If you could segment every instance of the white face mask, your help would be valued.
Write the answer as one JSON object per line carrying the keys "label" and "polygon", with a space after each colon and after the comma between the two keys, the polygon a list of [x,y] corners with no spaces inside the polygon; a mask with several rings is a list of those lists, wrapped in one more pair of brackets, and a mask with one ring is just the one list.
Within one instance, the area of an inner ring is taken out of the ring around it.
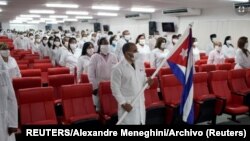
{"label": "white face mask", "polygon": [[218,41],[217,38],[212,38],[212,40],[213,42]]}
{"label": "white face mask", "polygon": [[105,55],[107,55],[109,52],[109,46],[107,45],[101,45],[100,48],[101,53]]}
{"label": "white face mask", "polygon": [[178,41],[178,39],[173,39],[173,43],[175,43],[175,45]]}
{"label": "white face mask", "polygon": [[248,49],[249,44],[247,43],[246,42],[244,48],[247,49]]}
{"label": "white face mask", "polygon": [[75,50],[77,46],[77,44],[70,44],[70,48],[73,50]]}
{"label": "white face mask", "polygon": [[69,42],[68,44],[68,42],[64,42],[64,46],[67,47],[68,47]]}
{"label": "white face mask", "polygon": [[60,46],[60,42],[56,41],[55,40],[54,44],[57,48],[58,47]]}
{"label": "white face mask", "polygon": [[34,38],[34,36],[30,36],[30,39],[33,40]]}
{"label": "white face mask", "polygon": [[130,35],[126,35],[124,36],[125,40],[129,41],[131,39]]}
{"label": "white face mask", "polygon": [[132,61],[136,62],[134,61],[138,61],[142,60],[142,54],[141,54],[137,52],[138,53],[133,53],[133,57],[134,56],[132,59],[131,57]]}
{"label": "white face mask", "polygon": [[77,42],[81,41],[80,40],[80,38],[76,38]]}
{"label": "white face mask", "polygon": [[227,40],[226,43],[228,45],[232,44],[232,41],[231,40]]}
{"label": "white face mask", "polygon": [[40,39],[36,39],[34,40],[38,43],[40,43]]}
{"label": "white face mask", "polygon": [[52,46],[54,41],[52,40],[48,41],[50,42],[51,45],[52,43]]}
{"label": "white face mask", "polygon": [[87,42],[86,41],[89,39],[87,37],[83,37],[83,41]]}
{"label": "white face mask", "polygon": [[54,35],[58,37],[60,38],[61,37],[59,33],[58,33]]}
{"label": "white face mask", "polygon": [[47,44],[48,42],[48,40],[43,40],[43,44]]}
{"label": "white face mask", "polygon": [[145,39],[140,39],[139,42],[140,45],[145,45],[145,41],[146,43]]}
{"label": "white face mask", "polygon": [[215,46],[215,48],[217,51],[221,51],[221,47],[217,46]]}
{"label": "white face mask", "polygon": [[87,50],[87,54],[91,56],[92,55],[94,54],[94,49],[92,48],[88,49]]}
{"label": "white face mask", "polygon": [[8,50],[1,50],[0,52],[1,56],[5,57],[9,57],[10,55],[10,51]]}
{"label": "white face mask", "polygon": [[71,35],[72,34],[68,33],[64,35],[67,37],[70,37]]}
{"label": "white face mask", "polygon": [[196,48],[198,46],[198,42],[194,42],[193,44]]}
{"label": "white face mask", "polygon": [[162,43],[161,46],[162,49],[165,49],[166,47],[166,43]]}

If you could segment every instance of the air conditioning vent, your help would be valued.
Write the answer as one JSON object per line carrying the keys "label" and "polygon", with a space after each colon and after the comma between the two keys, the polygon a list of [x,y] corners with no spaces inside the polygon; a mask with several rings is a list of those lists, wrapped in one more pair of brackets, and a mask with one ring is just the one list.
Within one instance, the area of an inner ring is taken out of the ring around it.
{"label": "air conditioning vent", "polygon": [[167,10],[163,10],[163,14],[175,16],[197,16],[201,15],[201,9],[186,8],[181,8],[183,9],[175,9]]}
{"label": "air conditioning vent", "polygon": [[140,14],[131,14],[125,15],[125,18],[129,19],[142,20],[146,19],[150,19],[150,14],[144,14],[138,13]]}

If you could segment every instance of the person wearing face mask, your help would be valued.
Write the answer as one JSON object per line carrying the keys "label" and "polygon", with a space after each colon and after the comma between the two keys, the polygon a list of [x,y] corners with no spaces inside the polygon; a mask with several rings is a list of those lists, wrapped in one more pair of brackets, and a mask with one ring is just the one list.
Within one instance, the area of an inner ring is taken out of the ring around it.
{"label": "person wearing face mask", "polygon": [[91,56],[94,54],[94,46],[91,42],[87,42],[83,45],[82,52],[82,53],[80,57],[78,58],[77,73],[78,82],[80,82],[80,80],[81,74],[86,73],[87,75],[88,71],[88,68]]}
{"label": "person wearing face mask", "polygon": [[112,67],[118,62],[116,57],[114,54],[110,53],[109,52],[109,46],[108,42],[106,38],[101,38],[98,43],[99,48],[98,49],[97,53],[94,54],[91,58],[89,64],[88,73],[89,81],[92,83],[94,92],[94,97],[93,95],[95,106],[96,104],[96,109],[99,110],[99,98],[97,93],[99,84],[102,81],[108,81],[110,80],[111,72]]}
{"label": "person wearing face mask", "polygon": [[[18,109],[17,102],[15,94],[13,87],[11,78],[8,73],[9,71],[6,64],[1,55],[0,56],[0,124],[0,140],[3,141],[15,141],[15,134],[18,130]],[[6,48],[6,45],[1,43],[0,46],[0,48]]]}
{"label": "person wearing face mask", "polygon": [[238,47],[236,51],[236,55],[235,60],[236,64],[234,69],[249,69],[250,67],[250,53],[248,49],[249,45],[248,40],[248,38],[243,36],[244,37],[240,37],[238,41]]}
{"label": "person wearing face mask", "polygon": [[193,53],[194,62],[198,61],[199,59],[200,61],[200,52],[198,48],[198,42],[196,38],[192,38],[192,41]]}
{"label": "person wearing face mask", "polygon": [[40,36],[39,35],[35,35],[35,39],[34,42],[30,42],[31,50],[32,50],[32,54],[37,53],[39,53],[39,47],[41,43]]}
{"label": "person wearing face mask", "polygon": [[117,43],[118,39],[117,41],[117,36],[115,35],[111,37],[109,41],[110,41],[110,52],[114,54],[115,54],[115,52],[117,47]]}
{"label": "person wearing face mask", "polygon": [[48,41],[47,37],[43,37],[41,41],[41,43],[39,47],[39,51],[40,59],[49,58],[50,56],[50,51],[48,45]]}
{"label": "person wearing face mask", "polygon": [[[169,52],[169,50],[165,47],[167,47],[166,42],[167,42],[165,38],[159,37],[157,40],[155,48],[152,52],[153,56],[152,61],[151,60],[152,67],[157,68],[158,68],[161,63],[163,59],[165,59]],[[167,62],[161,67],[169,67],[168,63]]]}
{"label": "person wearing face mask", "polygon": [[215,41],[219,41],[217,39],[217,35],[215,34],[211,34],[210,37],[210,42],[207,47],[206,50],[206,54],[209,55],[209,54],[213,49],[214,51],[215,44],[214,46]]}
{"label": "person wearing face mask", "polygon": [[94,45],[95,51],[96,53],[98,49],[97,41],[98,43],[98,39],[99,40],[96,32],[92,32],[94,33],[90,34],[90,42]]}
{"label": "person wearing face mask", "polygon": [[150,49],[148,45],[146,45],[146,43],[145,36],[142,34],[138,36],[136,40],[136,42],[137,48],[139,53],[143,55],[143,59],[142,57],[143,60],[140,60],[144,63],[145,62],[150,62],[151,60],[149,59],[153,58],[151,56],[152,54]]}
{"label": "person wearing face mask", "polygon": [[215,65],[219,64],[223,64],[225,62],[225,58],[223,53],[221,52],[222,48],[222,46],[221,42],[215,41],[214,43],[215,47],[214,50],[209,53],[209,55],[208,59],[207,64],[215,64]]}
{"label": "person wearing face mask", "polygon": [[23,32],[19,33],[19,36],[14,40],[13,45],[14,43],[14,47],[15,49],[19,49],[28,50],[30,47],[30,42],[28,38],[24,37],[24,34],[26,33],[21,33]]}
{"label": "person wearing face mask", "polygon": [[131,40],[131,36],[129,31],[128,30],[124,30],[122,33],[122,37],[118,40],[117,45],[117,47],[115,53],[117,57],[118,61],[122,60],[123,58],[122,48],[124,44],[129,42]]}
{"label": "person wearing face mask", "polygon": [[144,67],[137,63],[140,58],[138,54],[137,46],[133,43],[126,43],[122,48],[124,56],[124,59],[118,63],[115,67],[113,67],[111,74],[111,86],[112,94],[115,98],[118,104],[118,121],[126,110],[128,114],[121,123],[123,125],[144,125],[145,123],[146,118],[145,99],[144,94],[141,94],[139,98],[132,107],[131,103],[135,98],[147,82],[150,87],[153,83],[153,80],[149,78],[150,79],[147,79]]}
{"label": "person wearing face mask", "polygon": [[10,56],[10,51],[8,47],[5,43],[0,43],[0,54],[2,58],[3,59],[5,64],[7,67],[9,74],[9,75],[11,79],[16,78],[21,78],[21,75],[19,67],[16,61],[13,57]]}
{"label": "person wearing face mask", "polygon": [[52,59],[52,64],[55,66],[59,66],[59,62],[61,53],[60,50],[61,52],[60,48],[62,47],[61,42],[59,37],[55,37],[54,40],[52,49],[52,53],[51,56],[52,54],[51,61]]}
{"label": "person wearing face mask", "polygon": [[225,39],[224,44],[222,47],[222,52],[225,56],[225,58],[235,58],[236,50],[232,44],[231,36],[227,36]]}

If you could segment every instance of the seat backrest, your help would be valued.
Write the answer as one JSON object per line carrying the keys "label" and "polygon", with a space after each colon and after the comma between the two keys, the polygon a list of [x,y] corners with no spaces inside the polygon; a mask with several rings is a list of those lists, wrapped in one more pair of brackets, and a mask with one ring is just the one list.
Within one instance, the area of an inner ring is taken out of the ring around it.
{"label": "seat backrest", "polygon": [[158,90],[158,79],[156,78],[153,79],[154,82],[152,86],[144,91],[145,99],[145,104],[146,108],[149,107],[155,103],[161,102],[160,101],[160,97],[159,99],[157,88]]}
{"label": "seat backrest", "polygon": [[214,71],[209,73],[209,87],[211,91],[214,95],[219,97],[226,98],[228,103],[229,102],[231,101],[231,92],[228,86],[228,72],[224,70],[220,70],[218,71]]}
{"label": "seat backrest", "polygon": [[38,88],[31,88],[27,89],[19,90],[20,98],[20,106],[19,104],[20,109],[20,113],[21,125],[40,124],[57,124],[56,120],[56,116],[54,107],[53,96],[53,88],[51,87],[42,87]]}
{"label": "seat backrest", "polygon": [[34,63],[33,68],[36,69],[41,69],[42,72],[48,72],[48,68],[53,68],[53,65],[50,63]]}
{"label": "seat backrest", "polygon": [[230,64],[235,63],[235,59],[233,58],[226,58],[225,61],[225,63],[232,63]]}
{"label": "seat backrest", "polygon": [[35,58],[34,63],[51,63],[51,60],[49,59],[36,59]]}
{"label": "seat backrest", "polygon": [[13,82],[13,87],[16,92],[20,89],[32,88],[36,87],[40,87],[42,86],[41,79],[40,77],[24,77],[22,78],[14,78],[12,84]]}
{"label": "seat backrest", "polygon": [[21,70],[21,73],[22,77],[41,77],[41,70],[39,69],[28,69],[26,70]]}
{"label": "seat backrest", "polygon": [[17,60],[17,62],[16,60],[17,64],[28,64],[30,62],[27,60]]}
{"label": "seat backrest", "polygon": [[155,68],[146,68],[145,71],[147,77],[151,77],[156,70]]}
{"label": "seat backrest", "polygon": [[169,68],[164,67],[166,68],[161,68],[158,74],[160,79],[161,79],[162,76],[166,75],[173,74],[171,69]]}
{"label": "seat backrest", "polygon": [[228,63],[224,63],[226,64],[217,64],[217,70],[232,70],[232,64]]}
{"label": "seat backrest", "polygon": [[85,116],[87,115],[96,113],[95,110],[92,98],[92,85],[90,84],[79,84],[75,85],[66,85],[61,87],[62,99],[62,104],[64,112],[65,119],[69,119],[74,116]]}
{"label": "seat backrest", "polygon": [[28,69],[28,64],[18,64],[18,66],[20,70],[24,70]]}
{"label": "seat backrest", "polygon": [[103,81],[99,83],[99,93],[101,109],[102,114],[110,116],[117,114],[118,105],[116,100],[112,94],[110,82],[108,81]]}
{"label": "seat backrest", "polygon": [[207,79],[208,81],[208,76],[206,72],[202,72],[194,74],[193,78],[194,90],[194,99],[199,99],[205,95],[209,95],[210,94],[209,91],[207,83],[208,82]]}
{"label": "seat backrest", "polygon": [[246,70],[242,69],[237,69],[239,70],[232,70],[228,72],[228,76],[229,86],[230,87],[232,91],[236,92],[242,90],[247,89],[246,78]]}
{"label": "seat backrest", "polygon": [[213,64],[202,64],[201,66],[200,64],[200,68],[199,72],[208,72],[215,71],[216,70],[216,66]]}
{"label": "seat backrest", "polygon": [[144,67],[147,68],[151,68],[151,66],[149,62],[144,62]]}
{"label": "seat backrest", "polygon": [[66,74],[70,74],[70,72],[69,68],[65,67],[60,67],[56,68],[49,68],[48,71],[48,75],[53,75]]}
{"label": "seat backrest", "polygon": [[173,75],[164,75],[162,78],[161,83],[162,93],[164,101],[164,103],[169,105],[171,104],[178,105],[180,103],[183,87],[177,78]]}
{"label": "seat backrest", "polygon": [[81,83],[89,83],[89,79],[87,74],[81,74]]}

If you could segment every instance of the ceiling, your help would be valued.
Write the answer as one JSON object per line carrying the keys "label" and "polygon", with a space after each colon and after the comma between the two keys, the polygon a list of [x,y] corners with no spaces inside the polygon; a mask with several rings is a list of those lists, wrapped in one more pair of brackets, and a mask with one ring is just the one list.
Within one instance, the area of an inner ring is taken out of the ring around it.
{"label": "ceiling", "polygon": [[[15,19],[15,17],[20,15],[21,14],[30,14],[28,13],[30,9],[52,9],[56,11],[55,15],[65,15],[65,11],[68,10],[89,11],[91,16],[92,16],[96,19],[97,18],[103,18],[96,15],[96,13],[100,11],[104,12],[108,12],[109,11],[99,10],[92,10],[91,7],[93,5],[117,5],[121,7],[120,11],[118,11],[119,15],[122,16],[122,15],[132,13],[129,11],[131,7],[135,6],[144,7],[151,7],[156,9],[156,11],[163,10],[163,9],[182,8],[211,8],[224,7],[228,7],[233,5],[233,2],[230,0],[7,0],[9,5],[1,6],[0,7],[3,10],[0,14],[0,18],[2,22],[7,22],[7,21]],[[76,9],[54,8],[47,8],[44,3],[69,3],[78,4],[80,8]],[[44,15],[45,17],[48,15]]]}

